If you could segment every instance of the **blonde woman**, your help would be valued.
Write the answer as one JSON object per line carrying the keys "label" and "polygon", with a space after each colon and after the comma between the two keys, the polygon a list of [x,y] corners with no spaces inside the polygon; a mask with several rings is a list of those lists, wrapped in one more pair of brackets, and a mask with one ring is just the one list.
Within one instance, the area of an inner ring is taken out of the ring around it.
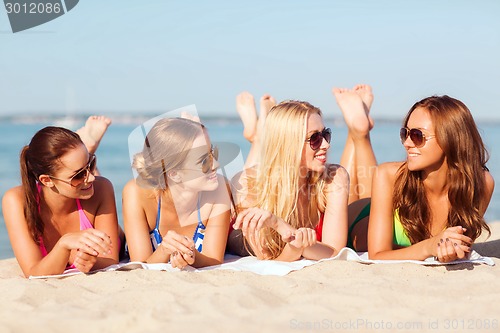
{"label": "blonde woman", "polygon": [[[285,101],[275,106],[267,113],[259,149],[258,163],[254,168],[248,169],[236,183],[236,191],[240,194],[238,204],[240,210],[234,228],[241,229],[253,252],[258,258],[291,261],[301,258],[318,259],[334,256],[346,245],[348,236],[349,177],[345,167],[327,163],[327,154],[332,136],[331,130],[324,125],[321,110],[309,103],[300,101]],[[364,163],[364,159],[356,157],[366,149],[374,158],[369,139],[369,132],[373,124],[370,120],[363,100],[358,90],[369,90],[369,86],[356,89],[338,91],[342,98],[337,98],[349,128],[349,136],[343,159],[350,159],[349,163]],[[369,195],[371,189],[367,188],[362,195]],[[348,165],[349,169],[358,167]]]}
{"label": "blonde woman", "polygon": [[219,264],[223,262],[231,212],[231,202],[224,178],[216,173],[218,166],[218,149],[212,145],[205,127],[197,121],[181,118],[160,119],[150,130],[145,140],[143,151],[134,156],[133,167],[138,172],[138,177],[129,181],[123,189],[123,208],[124,224],[129,253],[131,261],[141,261],[151,263],[170,262],[173,267],[183,268],[187,266],[201,267]]}

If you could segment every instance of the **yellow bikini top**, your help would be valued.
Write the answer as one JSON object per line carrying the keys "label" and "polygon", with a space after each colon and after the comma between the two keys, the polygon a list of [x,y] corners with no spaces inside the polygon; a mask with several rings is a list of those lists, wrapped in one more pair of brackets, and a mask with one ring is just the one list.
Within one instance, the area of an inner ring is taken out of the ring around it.
{"label": "yellow bikini top", "polygon": [[400,246],[405,247],[412,245],[401,223],[398,210],[397,209],[394,213],[394,228],[393,239],[393,243]]}

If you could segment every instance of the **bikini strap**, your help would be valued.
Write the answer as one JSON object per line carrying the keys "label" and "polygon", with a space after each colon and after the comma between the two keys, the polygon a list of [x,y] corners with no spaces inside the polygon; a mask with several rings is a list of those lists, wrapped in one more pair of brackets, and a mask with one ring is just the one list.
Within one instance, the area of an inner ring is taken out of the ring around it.
{"label": "bikini strap", "polygon": [[201,195],[198,196],[197,209],[198,219],[198,223],[202,223],[201,217],[200,208]]}
{"label": "bikini strap", "polygon": [[159,197],[157,209],[156,224],[155,229],[157,229],[158,231],[159,226],[161,210],[161,194]]}

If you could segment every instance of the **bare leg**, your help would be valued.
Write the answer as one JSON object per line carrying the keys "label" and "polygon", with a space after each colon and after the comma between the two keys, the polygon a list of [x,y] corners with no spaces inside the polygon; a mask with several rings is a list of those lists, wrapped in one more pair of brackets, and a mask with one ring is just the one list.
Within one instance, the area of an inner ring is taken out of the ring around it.
{"label": "bare leg", "polygon": [[[75,131],[79,135],[86,147],[90,154],[95,154],[100,142],[106,131],[108,127],[111,123],[111,119],[107,117],[103,116],[90,116],[87,120],[84,126]],[[95,175],[100,175],[100,173],[96,167]]]}
{"label": "bare leg", "polygon": [[273,107],[276,105],[276,101],[271,95],[267,94],[266,94],[261,97],[260,102],[260,109],[257,127],[258,125],[257,134],[257,139],[260,131],[262,133],[265,121],[267,114],[271,109]]}
{"label": "bare leg", "polygon": [[373,121],[368,113],[373,99],[370,86],[366,85],[359,85],[352,89],[345,89],[333,88],[332,91],[343,114],[348,130],[348,135],[340,163],[346,168],[351,177],[349,197],[349,203],[353,202],[361,198],[366,198],[371,196],[371,181],[372,175],[376,162],[370,139],[369,132],[373,125]]}
{"label": "bare leg", "polygon": [[356,201],[349,205],[348,210],[348,220],[349,228],[350,232],[348,236],[351,239],[354,249],[359,252],[364,252],[368,251],[367,244],[367,234],[368,230],[369,216],[367,216],[357,221],[353,227],[353,224],[358,217],[361,212],[370,202],[370,198],[365,198],[360,200]]}
{"label": "bare leg", "polygon": [[236,108],[244,126],[243,135],[248,141],[252,143],[256,134],[257,130],[257,111],[255,105],[254,97],[248,92],[244,91],[237,95],[236,100]]}

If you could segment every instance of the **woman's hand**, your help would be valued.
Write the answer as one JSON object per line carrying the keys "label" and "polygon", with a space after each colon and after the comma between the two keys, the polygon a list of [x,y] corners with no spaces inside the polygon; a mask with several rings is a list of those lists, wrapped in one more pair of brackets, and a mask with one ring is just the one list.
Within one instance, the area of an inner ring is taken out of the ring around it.
{"label": "woman's hand", "polygon": [[73,233],[69,233],[62,236],[59,241],[60,245],[70,251],[73,250],[78,250],[86,253],[93,256],[106,255],[111,254],[111,240],[109,236],[105,233],[99,230],[95,229],[88,229]]}
{"label": "woman's hand", "polygon": [[471,238],[463,234],[467,230],[460,226],[456,226],[448,228],[442,232],[431,239],[435,245],[433,252],[434,254],[440,262],[450,262],[455,260],[464,258],[470,251],[470,247],[473,242]]}
{"label": "woman's hand", "polygon": [[163,239],[161,245],[164,250],[170,255],[170,262],[173,267],[182,269],[188,265],[192,265],[195,261],[195,255],[196,253],[194,241],[191,239],[174,231],[169,230]]}
{"label": "woman's hand", "polygon": [[299,228],[293,233],[292,237],[293,239],[289,242],[290,246],[291,246],[298,249],[302,249],[302,250],[306,248],[316,244],[317,242],[316,230],[309,228]]}
{"label": "woman's hand", "polygon": [[83,251],[77,250],[76,253],[75,257],[73,261],[73,265],[80,271],[84,273],[88,273],[92,269],[95,264],[97,260],[97,256],[91,255]]}
{"label": "woman's hand", "polygon": [[268,227],[272,228],[276,230],[278,225],[278,219],[275,215],[268,211],[260,208],[255,207],[253,208],[249,208],[238,214],[237,218],[234,225],[234,229],[241,229],[243,234],[245,237],[250,234],[257,232],[264,227]]}

